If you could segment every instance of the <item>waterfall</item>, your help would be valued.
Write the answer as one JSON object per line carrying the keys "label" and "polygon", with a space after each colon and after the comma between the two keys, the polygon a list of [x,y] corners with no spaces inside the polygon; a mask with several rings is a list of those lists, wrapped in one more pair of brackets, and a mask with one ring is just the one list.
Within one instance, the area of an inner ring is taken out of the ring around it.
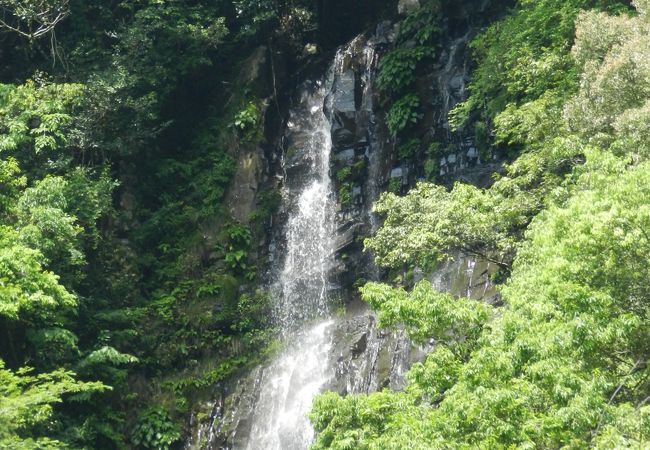
{"label": "waterfall", "polygon": [[259,398],[255,410],[251,434],[246,450],[306,450],[313,439],[314,434],[307,416],[314,398],[321,390],[331,376],[330,370],[324,362],[328,360],[331,347],[331,340],[329,330],[334,320],[328,320],[306,328],[295,334],[291,340],[296,343],[288,349],[268,367],[264,371]]}
{"label": "waterfall", "polygon": [[324,103],[330,82],[317,82],[315,88],[309,85],[302,88],[300,104],[291,111],[288,124],[288,133],[293,136],[292,152],[303,168],[299,173],[291,172],[285,173],[284,204],[288,207],[289,215],[285,228],[286,241],[283,266],[277,277],[277,282],[273,289],[276,297],[276,316],[280,321],[284,332],[309,318],[324,316],[328,309],[328,276],[333,263],[336,202],[329,173],[329,161],[332,144],[329,121],[324,112]]}
{"label": "waterfall", "polygon": [[[379,271],[362,252],[358,239],[376,229],[379,223],[369,209],[382,190],[391,168],[389,143],[385,124],[375,115],[377,95],[373,85],[379,55],[389,44],[394,31],[390,24],[381,23],[373,36],[360,35],[338,51],[323,80],[304,82],[298,87],[282,137],[282,205],[275,221],[269,251],[272,267],[268,275],[274,318],[280,329],[284,348],[271,362],[254,368],[248,373],[217,386],[211,399],[200,405],[201,413],[193,413],[190,422],[192,433],[185,450],[306,450],[315,436],[307,416],[315,396],[328,390],[344,395],[371,392],[384,388],[401,389],[405,386],[404,373],[413,362],[422,360],[427,350],[413,347],[404,332],[379,330],[373,313],[354,294],[354,277],[379,278]],[[352,180],[352,202],[338,206],[330,174],[351,166],[365,167],[363,174]],[[344,299],[346,310],[333,313],[339,299]]]}
{"label": "waterfall", "polygon": [[302,89],[300,103],[290,113],[288,128],[294,146],[291,150],[294,162],[303,170],[286,172],[283,196],[288,215],[285,231],[284,261],[272,291],[276,300],[275,313],[288,347],[262,374],[259,397],[256,404],[251,432],[246,450],[306,450],[313,438],[313,431],[307,417],[313,399],[322,389],[333,375],[328,363],[331,346],[331,327],[334,321],[327,318],[329,307],[329,277],[334,261],[334,242],[336,230],[336,202],[329,173],[329,163],[331,147],[331,125],[324,112],[326,97],[331,84],[330,75],[325,82],[318,82],[315,87],[308,85]]}

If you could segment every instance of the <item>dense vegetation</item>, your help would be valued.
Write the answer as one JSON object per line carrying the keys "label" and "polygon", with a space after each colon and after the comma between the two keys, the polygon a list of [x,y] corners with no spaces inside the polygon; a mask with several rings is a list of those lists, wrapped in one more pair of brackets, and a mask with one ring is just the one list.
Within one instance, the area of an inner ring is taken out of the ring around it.
{"label": "dense vegetation", "polygon": [[235,170],[238,151],[261,140],[270,93],[240,72],[259,45],[286,56],[277,62],[279,72],[285,60],[294,60],[319,24],[318,8],[309,1],[162,1],[4,0],[0,2],[0,340],[0,448],[168,448],[178,442],[193,396],[253,361],[269,341],[266,296],[254,288],[257,271],[254,249],[277,199],[271,192],[262,197],[254,218],[237,222],[224,204],[225,193]]}
{"label": "dense vegetation", "polygon": [[[323,54],[362,30],[359,19],[374,23],[391,2],[324,0],[246,0],[205,2],[190,0],[0,0],[0,449],[119,448],[167,449],[180,446],[183,424],[194,401],[216,383],[255,363],[272,346],[267,294],[258,288],[258,245],[279,198],[273,189],[259,194],[252,216],[237,221],[225,201],[239,154],[265,142],[269,121],[280,120],[288,74],[309,61],[315,43]],[[343,397],[328,393],[318,398],[311,416],[318,433],[315,449],[546,448],[644,448],[650,445],[650,88],[650,2],[605,0],[519,0],[510,11],[471,41],[475,59],[469,99],[452,110],[450,122],[506,155],[509,162],[488,189],[457,183],[452,189],[420,182],[404,196],[385,193],[375,207],[385,224],[365,245],[391,274],[433,269],[458,250],[494,264],[502,302],[494,306],[437,292],[426,280],[413,285],[406,276],[361,287],[361,295],[377,312],[381,326],[404,325],[414,341],[436,340],[435,350],[409,371],[406,391]],[[435,160],[437,147],[423,144],[415,131],[423,116],[417,75],[430,69],[437,57],[447,8],[455,2],[429,0],[402,21],[394,48],[381,59],[377,81],[389,131],[398,142],[397,161]],[[247,76],[261,45],[270,64],[266,82]],[[338,182],[348,181],[363,169],[355,166],[337,174]]]}
{"label": "dense vegetation", "polygon": [[416,342],[435,338],[437,348],[409,372],[407,390],[341,397],[326,393],[317,399],[311,418],[319,434],[314,449],[559,448],[647,448],[650,444],[650,298],[648,281],[650,241],[650,131],[650,3],[644,0],[633,1],[634,11],[620,3],[573,0],[520,1],[508,15],[480,34],[472,43],[477,63],[469,99],[451,113],[457,127],[473,127],[513,159],[489,189],[457,184],[450,190],[423,182],[403,197],[384,193],[375,209],[386,218],[383,227],[366,244],[382,266],[399,269],[416,266],[431,269],[458,249],[497,264],[503,305],[495,307],[437,292],[426,280],[407,287],[368,283],[361,290],[362,297],[378,312],[380,323],[387,327],[402,323]]}

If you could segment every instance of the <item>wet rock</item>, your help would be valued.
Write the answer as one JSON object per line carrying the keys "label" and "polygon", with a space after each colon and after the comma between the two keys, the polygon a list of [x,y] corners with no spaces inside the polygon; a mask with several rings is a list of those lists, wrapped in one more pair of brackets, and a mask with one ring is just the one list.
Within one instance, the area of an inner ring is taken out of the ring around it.
{"label": "wet rock", "polygon": [[371,43],[375,45],[385,45],[390,44],[395,42],[397,34],[396,26],[390,21],[383,21],[378,23],[376,27],[375,34],[371,39]]}
{"label": "wet rock", "polygon": [[332,140],[335,147],[338,148],[354,145],[355,130],[353,128],[355,123],[351,122],[346,123],[342,121],[337,121],[333,126],[332,136]]}
{"label": "wet rock", "polygon": [[368,310],[366,305],[360,302],[349,307],[349,313],[338,321],[333,334],[334,347],[332,357],[335,369],[335,375],[329,389],[344,395],[373,392],[385,387],[398,390],[404,389],[405,384],[404,374],[414,362],[421,361],[429,350],[413,346],[402,330],[392,331],[379,330],[373,313]]}
{"label": "wet rock", "polygon": [[242,84],[252,88],[258,97],[263,98],[272,94],[272,82],[269,75],[270,71],[269,66],[268,50],[266,46],[261,46],[256,48],[244,62],[238,78],[244,83]]}
{"label": "wet rock", "polygon": [[345,225],[342,229],[338,231],[335,241],[335,252],[339,253],[345,250],[349,246],[354,243],[359,228],[363,226],[363,224],[358,222],[353,222]]}
{"label": "wet rock", "polygon": [[332,95],[330,115],[332,119],[332,139],[334,148],[350,147],[354,146],[356,131],[355,83],[355,74],[353,70],[348,70],[335,79],[335,89]]}
{"label": "wet rock", "polygon": [[[230,146],[236,149],[238,157],[235,174],[227,192],[225,203],[234,219],[243,224],[247,224],[255,207],[256,197],[266,164],[264,160],[264,151],[255,143],[242,143],[233,137]],[[259,98],[264,98],[274,94],[269,79],[269,64],[268,49],[264,46],[260,46],[253,51],[243,64],[239,79],[243,86],[253,90]],[[262,106],[261,117],[265,117],[269,101],[267,100]]]}
{"label": "wet rock", "polygon": [[456,96],[461,96],[465,86],[465,78],[463,74],[459,74],[452,77],[449,82],[449,87]]}
{"label": "wet rock", "polygon": [[494,263],[458,252],[449,260],[443,263],[433,272],[426,274],[421,272],[414,274],[416,282],[426,277],[438,290],[446,292],[458,297],[465,297],[493,304],[498,298],[498,292],[490,277],[500,269]]}
{"label": "wet rock", "polygon": [[186,450],[224,450],[243,447],[247,442],[250,435],[255,405],[259,392],[262,367],[257,367],[245,376],[236,379],[219,388],[218,392],[213,396],[215,400],[202,406],[203,411],[192,415],[190,424],[194,431],[184,448]]}
{"label": "wet rock", "polygon": [[355,74],[352,69],[348,69],[337,77],[334,88],[332,104],[333,114],[351,114],[356,111],[355,102]]}
{"label": "wet rock", "polygon": [[351,349],[351,355],[353,359],[357,359],[362,353],[366,351],[367,347],[368,340],[368,333],[363,333],[357,342],[354,343]]}
{"label": "wet rock", "polygon": [[337,152],[333,155],[334,161],[347,165],[351,164],[355,158],[355,150],[352,148],[348,148],[341,151]]}
{"label": "wet rock", "polygon": [[[374,37],[360,36],[344,49],[334,89],[326,103],[332,138],[331,174],[342,167],[363,161],[370,166],[348,183],[354,183],[352,194],[356,201],[337,210],[338,231],[335,244],[337,258],[330,273],[331,299],[340,296],[347,305],[347,313],[335,319],[329,365],[334,373],[327,389],[343,394],[368,393],[382,388],[401,389],[405,386],[404,374],[413,363],[424,358],[435,342],[424,348],[413,346],[403,330],[389,331],[377,329],[376,319],[363,303],[354,299],[353,283],[360,277],[380,277],[362,253],[358,237],[367,236],[379,224],[370,212],[371,205],[390,177],[400,179],[405,184],[419,175],[417,167],[393,167],[392,142],[381,119],[381,111],[376,110],[377,96],[372,87],[372,79],[378,58],[375,53],[380,54],[395,41],[396,29],[389,21],[378,24]],[[433,91],[432,100],[423,102],[437,108],[426,127],[441,142],[440,169],[446,180],[487,177],[495,170],[477,166],[478,154],[471,129],[454,135],[447,124],[447,112],[466,97],[467,74],[470,66],[467,43],[473,34],[472,29],[462,36],[463,29],[459,29],[443,43],[440,59],[430,66],[437,72],[427,74],[426,88]],[[263,369],[259,368],[220,391],[214,404],[207,405],[204,419],[193,421],[202,425],[210,446],[187,447],[199,449],[232,448],[233,444],[246,442],[251,432],[251,422]],[[416,279],[427,278],[440,289],[458,296],[465,296],[490,302],[498,301],[498,295],[489,278],[496,269],[493,265],[462,255],[455,259],[443,265],[434,273],[415,273]],[[302,132],[310,113],[309,108],[294,116],[284,132],[284,183],[305,182],[299,175],[312,161],[297,149],[303,148],[312,135]],[[420,7],[419,0],[399,0],[400,13],[405,14]]]}

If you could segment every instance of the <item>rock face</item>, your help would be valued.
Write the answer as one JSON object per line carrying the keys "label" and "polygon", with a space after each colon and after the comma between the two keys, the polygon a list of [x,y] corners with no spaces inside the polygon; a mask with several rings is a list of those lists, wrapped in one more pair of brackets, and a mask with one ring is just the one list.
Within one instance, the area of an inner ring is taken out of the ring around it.
{"label": "rock face", "polygon": [[[377,329],[375,316],[364,303],[356,300],[349,304],[344,315],[337,318],[331,332],[332,347],[328,359],[322,364],[333,368],[331,378],[325,388],[343,395],[370,393],[386,388],[399,391],[406,386],[405,374],[414,363],[423,360],[433,345],[419,347],[412,344],[403,330],[392,331]],[[269,365],[258,367],[243,376],[215,387],[213,401],[204,403],[201,409],[192,415],[191,426],[194,433],[185,448],[191,450],[241,449],[246,448],[259,395],[260,383]],[[429,274],[416,273],[416,280],[426,277],[439,289],[456,295],[494,303],[498,301],[498,295],[488,276],[497,269],[490,264],[476,261],[458,254],[453,261],[444,264],[437,270]],[[286,342],[288,348],[296,343]]]}
{"label": "rock face", "polygon": [[331,118],[332,132],[332,151],[331,168],[336,188],[339,194],[339,208],[337,220],[339,226],[337,251],[339,264],[337,268],[337,280],[343,290],[349,289],[358,278],[372,279],[375,275],[369,256],[362,252],[362,239],[373,231],[377,224],[376,219],[370,210],[389,178],[392,161],[393,146],[383,119],[380,115],[379,94],[373,85],[380,56],[395,42],[396,28],[389,22],[381,22],[372,34],[358,36],[340,51],[337,62],[340,75],[335,78],[331,97],[326,104]]}
{"label": "rock face", "polygon": [[403,330],[389,331],[377,329],[375,316],[369,312],[364,305],[360,305],[359,310],[350,312],[345,318],[337,323],[333,339],[334,345],[331,363],[335,369],[335,375],[328,389],[342,395],[374,392],[384,388],[395,390],[404,389],[406,382],[404,376],[409,367],[414,363],[423,359],[428,349],[413,346]]}
{"label": "rock face", "polygon": [[[422,81],[430,86],[429,91],[428,110],[424,118],[426,133],[424,137],[426,142],[434,142],[438,149],[438,160],[434,162],[439,172],[434,174],[439,182],[450,184],[457,180],[481,186],[490,185],[492,174],[500,169],[501,163],[498,156],[487,145],[489,131],[486,126],[484,130],[475,129],[470,127],[453,130],[448,121],[449,113],[453,108],[468,97],[467,86],[470,80],[471,58],[469,43],[480,28],[491,16],[491,0],[477,0],[453,3],[445,13],[448,18],[446,24],[447,30],[446,37],[437,61],[427,79]],[[415,170],[416,174],[422,170]]]}
{"label": "rock face", "polygon": [[[331,333],[331,340],[334,344],[329,355],[329,361],[323,361],[323,365],[334,368],[334,375],[325,387],[326,390],[337,392],[343,395],[372,392],[382,388],[401,389],[405,386],[404,374],[412,363],[424,357],[426,349],[414,348],[406,337],[404,332],[386,332],[377,329],[374,316],[366,311],[356,311],[338,319]],[[191,450],[244,449],[248,446],[262,381],[269,365],[255,369],[246,375],[225,384],[216,387],[212,401],[204,403],[199,411],[193,413],[190,424],[194,432],[185,448]],[[287,346],[291,347],[295,343],[287,342]]]}
{"label": "rock face", "polygon": [[[243,224],[248,224],[256,205],[256,198],[260,182],[266,170],[266,163],[263,149],[255,142],[248,142],[242,143],[234,138],[230,144],[232,154],[237,155],[236,171],[227,193],[225,203],[233,219]],[[239,79],[243,86],[247,86],[261,98],[268,98],[274,93],[269,78],[269,60],[268,49],[264,46],[260,46],[246,59],[240,72]],[[264,117],[268,104],[268,99],[262,106],[261,117]]]}
{"label": "rock face", "polygon": [[[325,113],[331,123],[331,141],[330,174],[338,194],[337,227],[334,242],[337,265],[330,271],[329,298],[339,298],[346,312],[333,318],[329,355],[323,363],[333,370],[325,388],[344,395],[374,392],[383,388],[404,389],[407,369],[425,357],[432,348],[414,346],[402,330],[391,331],[379,330],[373,313],[358,299],[354,285],[358,279],[377,280],[383,275],[364,251],[361,240],[377,229],[380,220],[371,213],[372,204],[389,184],[405,189],[421,176],[423,168],[416,164],[396,163],[394,140],[389,135],[373,83],[379,59],[395,43],[396,29],[390,22],[381,22],[373,33],[360,35],[337,53],[331,91],[325,100]],[[444,182],[463,180],[480,185],[486,185],[499,163],[476,143],[474,130],[451,131],[447,118],[448,111],[466,98],[470,64],[468,43],[474,33],[468,14],[479,15],[488,3],[483,1],[475,9],[459,7],[454,20],[465,25],[460,27],[449,25],[448,39],[441,44],[443,49],[435,66],[418,81],[429,94],[425,102],[428,112],[423,120],[424,134],[440,146],[437,177]],[[261,382],[272,366],[270,362],[215,388],[213,399],[192,415],[192,436],[185,449],[246,449],[260,395]],[[415,281],[426,278],[439,289],[457,296],[498,303],[499,296],[489,277],[498,270],[492,264],[457,253],[454,258],[431,273],[414,272]],[[301,174],[305,174],[311,161],[299,150],[312,138],[305,125],[307,114],[292,117],[286,124],[278,154],[282,153],[283,168],[274,177],[298,186],[308,182]],[[252,201],[247,190],[256,191],[254,179],[260,175],[255,155],[243,153],[240,158],[235,184],[230,195],[244,218]],[[272,238],[271,256],[283,251],[282,237]],[[417,0],[403,0],[398,3],[403,12],[420,6]],[[317,81],[305,81],[299,86],[300,91],[320,86]],[[287,219],[280,213],[276,225]],[[285,344],[290,347],[298,343],[289,341]]]}
{"label": "rock face", "polygon": [[226,203],[232,217],[240,223],[247,224],[250,220],[251,215],[254,211],[259,184],[259,181],[264,170],[265,164],[262,150],[257,145],[253,144],[240,148],[235,175],[232,182],[226,198]]}
{"label": "rock face", "polygon": [[217,385],[211,401],[202,404],[200,409],[192,413],[190,421],[190,428],[194,431],[184,449],[191,450],[243,448],[251,431],[254,408],[259,392],[262,367],[257,367],[245,376],[241,377],[223,385]]}

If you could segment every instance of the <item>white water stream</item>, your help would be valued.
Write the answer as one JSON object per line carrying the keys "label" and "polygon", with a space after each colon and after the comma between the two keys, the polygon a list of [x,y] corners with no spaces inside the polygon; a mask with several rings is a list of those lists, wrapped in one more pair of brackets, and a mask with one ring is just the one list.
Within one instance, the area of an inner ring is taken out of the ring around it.
{"label": "white water stream", "polygon": [[336,202],[329,173],[329,161],[332,144],[330,123],[324,112],[324,105],[330,82],[320,83],[315,91],[304,88],[300,105],[291,112],[288,127],[306,138],[299,139],[300,148],[292,149],[304,167],[297,180],[287,180],[284,196],[285,204],[289,204],[289,215],[286,225],[286,243],[283,262],[274,291],[276,300],[275,314],[281,325],[288,348],[270,365],[263,370],[259,399],[256,404],[251,433],[246,450],[302,450],[307,448],[313,439],[313,431],[307,416],[314,398],[333,375],[333,370],[328,365],[331,342],[330,328],[334,321],[328,318],[328,306],[329,274],[334,262],[334,241],[336,230]]}

